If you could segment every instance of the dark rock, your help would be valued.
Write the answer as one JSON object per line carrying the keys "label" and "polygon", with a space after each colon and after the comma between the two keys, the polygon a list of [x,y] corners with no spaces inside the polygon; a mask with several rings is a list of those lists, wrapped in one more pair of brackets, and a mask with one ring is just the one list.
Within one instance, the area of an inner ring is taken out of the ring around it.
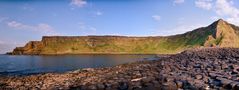
{"label": "dark rock", "polygon": [[177,85],[173,82],[165,82],[167,83],[163,83],[161,88],[163,89],[161,90],[177,90]]}
{"label": "dark rock", "polygon": [[183,82],[181,81],[176,81],[177,88],[183,88]]}
{"label": "dark rock", "polygon": [[118,90],[128,90],[128,84],[124,82],[120,82],[119,85]]}
{"label": "dark rock", "polygon": [[105,87],[103,84],[99,83],[98,85],[97,83],[97,88],[100,89],[104,89]]}
{"label": "dark rock", "polygon": [[233,85],[232,90],[239,90],[239,85],[238,84],[234,86]]}

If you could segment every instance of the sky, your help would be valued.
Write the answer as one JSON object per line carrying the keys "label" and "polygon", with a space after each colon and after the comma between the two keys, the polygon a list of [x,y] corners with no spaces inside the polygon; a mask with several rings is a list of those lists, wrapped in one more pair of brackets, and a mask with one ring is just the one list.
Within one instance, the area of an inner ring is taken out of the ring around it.
{"label": "sky", "polygon": [[98,35],[140,36],[163,36],[181,34],[195,29],[201,27],[206,26],[221,18],[236,25],[239,25],[239,0],[0,0],[0,53],[5,53],[11,51],[17,46],[24,46],[29,41],[37,41],[41,40],[42,36],[75,36]]}

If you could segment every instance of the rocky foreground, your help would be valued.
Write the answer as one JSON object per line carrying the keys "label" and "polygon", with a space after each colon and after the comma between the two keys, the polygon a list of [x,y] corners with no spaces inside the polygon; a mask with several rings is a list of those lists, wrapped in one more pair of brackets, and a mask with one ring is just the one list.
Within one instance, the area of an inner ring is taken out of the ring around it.
{"label": "rocky foreground", "polygon": [[206,49],[188,50],[176,55],[172,55],[168,57],[163,57],[159,60],[151,61],[146,61],[127,64],[106,68],[89,69],[84,69],[66,73],[62,74],[56,74],[52,73],[40,75],[25,76],[19,77],[0,77],[0,89],[79,89],[86,90],[90,89],[109,90],[116,90],[114,89],[123,90],[158,90],[162,89],[165,90],[188,89],[230,89],[239,90],[239,49],[227,48],[208,48]]}

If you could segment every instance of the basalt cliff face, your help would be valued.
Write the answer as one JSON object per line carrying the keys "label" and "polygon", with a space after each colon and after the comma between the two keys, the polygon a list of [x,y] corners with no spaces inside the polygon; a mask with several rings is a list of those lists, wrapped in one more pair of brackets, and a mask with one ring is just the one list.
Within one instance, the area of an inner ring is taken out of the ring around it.
{"label": "basalt cliff face", "polygon": [[189,48],[210,47],[239,47],[239,27],[238,27],[220,19],[217,21],[206,27],[199,28],[189,32],[182,34],[170,36],[163,37],[159,36],[149,37],[138,37],[116,36],[44,36],[41,41],[31,41],[23,47],[18,47],[13,50],[10,54],[17,55],[22,55],[20,54],[28,55],[51,54],[168,54],[177,53]]}

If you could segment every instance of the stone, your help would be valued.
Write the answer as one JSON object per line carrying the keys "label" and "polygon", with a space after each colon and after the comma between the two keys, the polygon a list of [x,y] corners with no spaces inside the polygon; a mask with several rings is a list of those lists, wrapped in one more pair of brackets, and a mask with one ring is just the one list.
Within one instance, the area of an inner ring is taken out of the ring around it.
{"label": "stone", "polygon": [[147,83],[151,81],[152,80],[148,77],[146,78],[144,78],[141,80],[143,83]]}
{"label": "stone", "polygon": [[233,88],[232,86],[232,90],[239,90],[239,84],[235,85]]}
{"label": "stone", "polygon": [[183,88],[183,82],[181,81],[176,81],[177,88]]}
{"label": "stone", "polygon": [[166,76],[165,81],[168,82],[174,81],[174,78],[172,77],[167,77]]}
{"label": "stone", "polygon": [[222,81],[220,82],[224,85],[227,85],[233,82],[233,81],[225,78],[218,77],[215,79]]}
{"label": "stone", "polygon": [[120,82],[119,85],[118,90],[128,90],[128,86],[129,87],[127,83],[123,82]]}
{"label": "stone", "polygon": [[104,85],[100,83],[101,84],[97,84],[97,88],[100,89],[104,89],[106,87]]}
{"label": "stone", "polygon": [[162,88],[162,90],[177,90],[177,85],[173,82],[165,82],[167,83],[163,83]]}
{"label": "stone", "polygon": [[136,78],[131,80],[132,82],[136,82],[142,80],[143,78],[147,78],[146,77],[142,77],[140,78]]}
{"label": "stone", "polygon": [[194,77],[197,79],[200,80],[204,77],[202,75],[198,74]]}
{"label": "stone", "polygon": [[89,87],[88,85],[88,89],[92,90],[96,90],[98,88],[94,85],[90,85]]}

